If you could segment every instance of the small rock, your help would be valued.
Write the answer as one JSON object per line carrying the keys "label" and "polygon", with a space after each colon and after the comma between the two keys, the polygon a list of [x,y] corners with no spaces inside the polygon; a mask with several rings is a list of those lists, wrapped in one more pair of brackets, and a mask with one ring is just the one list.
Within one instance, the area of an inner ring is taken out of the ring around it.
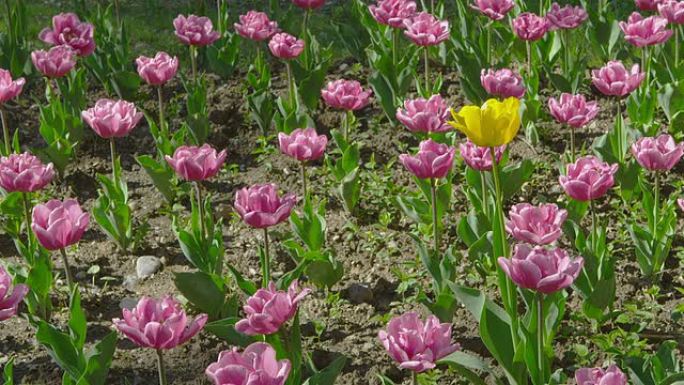
{"label": "small rock", "polygon": [[137,276],[133,275],[127,275],[124,279],[122,284],[124,288],[130,291],[135,291],[135,287],[137,286],[139,280],[138,280]]}
{"label": "small rock", "polygon": [[373,291],[367,286],[363,284],[353,283],[347,288],[343,291],[342,295],[352,303],[355,304],[368,303],[372,303],[373,297]]}
{"label": "small rock", "polygon": [[134,298],[126,297],[120,301],[119,305],[121,309],[131,309],[135,308],[138,302],[138,300]]}
{"label": "small rock", "polygon": [[144,279],[156,273],[160,269],[162,264],[160,259],[154,256],[142,256],[137,259],[136,266],[136,271],[138,278]]}

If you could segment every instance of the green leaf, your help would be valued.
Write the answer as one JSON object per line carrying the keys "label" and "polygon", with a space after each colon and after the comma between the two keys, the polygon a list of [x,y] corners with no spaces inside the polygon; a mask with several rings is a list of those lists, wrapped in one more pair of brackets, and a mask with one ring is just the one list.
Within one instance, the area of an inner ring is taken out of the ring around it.
{"label": "green leaf", "polygon": [[117,341],[117,332],[111,332],[104,338],[92,347],[92,348],[87,354],[87,363],[85,371],[78,381],[76,385],[104,385],[106,382],[108,374],[111,364]]}
{"label": "green leaf", "polygon": [[198,307],[203,312],[207,313],[211,318],[215,318],[220,313],[224,306],[226,294],[219,278],[215,278],[206,273],[198,271],[199,272],[187,272],[175,273],[174,282],[179,291],[194,305]]}
{"label": "green leaf", "polygon": [[337,377],[340,374],[346,363],[346,357],[342,356],[336,359],[327,367],[323,370],[314,374],[306,380],[303,385],[334,385]]}
{"label": "green leaf", "polygon": [[143,155],[136,157],[136,160],[152,180],[154,185],[162,194],[168,202],[173,202],[176,197],[176,193],[173,182],[174,178],[174,171],[164,162],[159,162],[149,155]]}
{"label": "green leaf", "polygon": [[81,350],[83,347],[86,339],[87,325],[85,314],[81,305],[81,300],[78,285],[74,285],[70,299],[70,305],[69,307],[70,311],[69,328],[72,340],[77,350]]}
{"label": "green leaf", "polygon": [[205,325],[204,330],[213,334],[219,338],[224,340],[230,344],[233,345],[244,347],[256,341],[255,338],[243,334],[236,331],[234,326],[240,319],[237,317],[229,317],[223,319],[210,322]]}
{"label": "green leaf", "polygon": [[38,329],[36,333],[36,340],[47,348],[49,354],[57,363],[65,371],[73,378],[79,378],[85,367],[85,363],[79,352],[68,335],[62,333],[43,320],[39,321]]}

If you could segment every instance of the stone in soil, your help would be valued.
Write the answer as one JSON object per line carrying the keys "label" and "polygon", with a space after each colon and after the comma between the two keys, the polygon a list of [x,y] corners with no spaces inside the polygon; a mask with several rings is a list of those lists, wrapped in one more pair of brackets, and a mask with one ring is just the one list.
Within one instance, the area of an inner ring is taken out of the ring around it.
{"label": "stone in soil", "polygon": [[162,264],[160,259],[154,256],[142,256],[137,259],[136,266],[136,271],[138,278],[143,279],[151,276],[157,272],[161,267]]}

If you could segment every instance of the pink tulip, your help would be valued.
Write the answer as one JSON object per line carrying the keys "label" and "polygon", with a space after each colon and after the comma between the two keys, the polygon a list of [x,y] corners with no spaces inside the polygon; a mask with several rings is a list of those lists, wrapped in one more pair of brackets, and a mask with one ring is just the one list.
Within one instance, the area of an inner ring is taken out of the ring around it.
{"label": "pink tulip", "polygon": [[141,298],[134,309],[123,309],[123,319],[116,318],[112,320],[115,327],[130,340],[139,346],[157,349],[171,349],[183,344],[196,335],[204,326],[208,318],[206,314],[201,314],[193,319],[189,319],[179,303],[172,296],[168,296],[158,301],[148,297]]}
{"label": "pink tulip", "polygon": [[[491,150],[489,147],[481,147],[476,145],[468,139],[459,145],[460,154],[465,163],[474,170],[481,171],[488,171],[492,170],[493,165],[492,161]],[[503,156],[506,146],[504,145],[495,148],[496,161],[499,163]]]}
{"label": "pink tulip", "polygon": [[681,199],[677,199],[677,203],[681,210],[684,211],[684,199],[680,198]]}
{"label": "pink tulip", "polygon": [[234,204],[236,210],[244,222],[250,226],[256,228],[265,228],[273,226],[287,220],[297,200],[294,194],[287,194],[281,197],[277,194],[277,186],[274,184],[258,184],[250,187],[241,189],[237,192]]}
{"label": "pink tulip", "polygon": [[234,27],[237,33],[243,37],[255,41],[262,41],[270,38],[279,31],[278,25],[276,21],[271,21],[265,13],[252,10],[243,15],[239,15],[239,23],[235,23]]}
{"label": "pink tulip", "polygon": [[172,57],[164,52],[158,52],[153,59],[145,56],[141,56],[136,59],[137,69],[139,76],[150,85],[155,86],[159,86],[165,83],[173,77],[174,77],[178,69],[179,63],[177,56]]}
{"label": "pink tulip", "polygon": [[580,94],[575,95],[567,93],[563,93],[559,100],[550,97],[548,104],[551,115],[561,124],[567,124],[575,128],[580,128],[585,126],[597,116],[599,109],[597,102],[587,102],[584,96]]}
{"label": "pink tulip", "polygon": [[280,151],[284,154],[289,156],[301,162],[306,162],[318,159],[322,157],[325,151],[328,141],[326,135],[318,135],[313,127],[304,129],[296,129],[289,135],[283,133],[279,133],[278,138]]}
{"label": "pink tulip", "polygon": [[248,346],[241,354],[236,346],[230,350],[223,351],[219,354],[218,361],[209,365],[204,373],[212,380],[214,385],[283,385],[288,378],[291,368],[290,360],[277,360],[275,350],[265,342],[257,342]]}
{"label": "pink tulip", "polygon": [[186,45],[201,46],[205,46],[211,44],[220,38],[219,32],[213,30],[213,25],[211,20],[207,17],[199,17],[195,15],[190,15],[187,17],[183,15],[179,15],[174,19],[173,23],[175,30],[175,34],[181,42]]}
{"label": "pink tulip", "polygon": [[482,69],[480,78],[481,84],[488,94],[502,98],[514,97],[521,98],[525,95],[526,89],[521,76],[516,72],[510,69],[505,68],[500,70],[488,69],[489,70]]}
{"label": "pink tulip", "polygon": [[557,3],[553,2],[551,9],[545,16],[549,23],[549,27],[551,30],[560,29],[574,29],[578,27],[588,18],[588,14],[585,9],[579,6],[566,5],[562,7]]}
{"label": "pink tulip", "polygon": [[69,46],[63,45],[51,47],[48,51],[42,50],[36,50],[31,53],[31,58],[34,65],[38,71],[48,78],[57,78],[62,77],[70,72],[76,64],[75,53]]}
{"label": "pink tulip", "polygon": [[512,258],[499,257],[498,261],[500,266],[513,282],[520,287],[546,294],[550,294],[566,288],[574,282],[582,269],[584,261],[582,257],[571,259],[564,250],[559,248],[545,248],[541,246],[531,247],[525,244],[517,244]]}
{"label": "pink tulip", "polygon": [[22,192],[24,193],[33,192],[41,189],[51,182],[54,176],[54,168],[52,162],[46,165],[40,161],[40,159],[28,152],[20,154],[10,154],[9,156],[0,158],[0,186],[7,192]]}
{"label": "pink tulip", "polygon": [[514,0],[475,0],[475,4],[470,5],[472,8],[482,13],[488,17],[493,20],[502,20],[510,10],[514,8],[515,4]]}
{"label": "pink tulip", "polygon": [[272,54],[280,59],[287,60],[293,59],[299,56],[303,51],[305,47],[305,41],[286,33],[278,33],[272,37],[268,44],[268,46]]}
{"label": "pink tulip", "polygon": [[52,18],[53,28],[46,28],[41,31],[39,35],[40,40],[53,46],[67,45],[80,56],[87,56],[93,53],[95,49],[94,28],[92,24],[85,22],[81,22],[77,15],[72,13],[60,13]]}
{"label": "pink tulip", "polygon": [[416,13],[416,3],[412,0],[378,0],[377,5],[369,5],[369,10],[371,14],[377,22],[384,25],[388,25],[394,28],[405,28],[404,21],[413,17]]}
{"label": "pink tulip", "polygon": [[425,12],[421,12],[411,18],[404,21],[405,29],[404,34],[417,45],[422,46],[432,46],[437,45],[449,38],[450,32],[450,26],[448,21],[438,19],[432,14]]}
{"label": "pink tulip", "polygon": [[320,7],[324,5],[325,1],[326,0],[292,0],[292,3],[298,7],[305,9],[315,9]]}
{"label": "pink tulip", "polygon": [[657,10],[659,4],[660,4],[664,1],[662,0],[635,0],[635,5],[642,11],[653,11]]}
{"label": "pink tulip", "polygon": [[387,326],[387,330],[381,330],[377,335],[392,359],[399,363],[400,368],[418,372],[422,372],[434,368],[437,361],[460,349],[459,345],[451,342],[452,327],[451,323],[442,323],[433,315],[428,316],[424,322],[416,312],[409,312],[390,320]]}
{"label": "pink tulip", "polygon": [[31,227],[38,240],[43,247],[48,250],[60,250],[79,242],[83,235],[89,224],[90,217],[88,213],[83,211],[77,201],[73,199],[67,199],[63,202],[55,199],[43,204],[36,205],[33,209],[32,214],[32,222]]}
{"label": "pink tulip", "polygon": [[669,171],[676,165],[684,154],[684,143],[676,143],[673,137],[667,134],[662,134],[657,137],[643,137],[636,141],[631,147],[631,152],[641,166],[652,171]]}
{"label": "pink tulip", "polygon": [[422,98],[404,100],[404,108],[398,108],[396,114],[396,118],[412,132],[433,133],[438,133],[450,131],[451,127],[447,122],[449,115],[449,107],[440,95],[433,95],[428,99]]}
{"label": "pink tulip", "polygon": [[101,99],[96,102],[95,106],[82,112],[82,117],[91,128],[101,137],[107,139],[127,136],[133,130],[143,116],[143,113],[138,111],[133,103],[122,100]]}
{"label": "pink tulip", "polygon": [[578,385],[627,385],[628,378],[617,366],[613,365],[606,370],[599,368],[581,368],[575,371],[575,379]]}
{"label": "pink tulip", "polygon": [[412,173],[417,177],[421,179],[434,178],[442,178],[446,176],[452,168],[456,149],[452,147],[432,141],[432,139],[427,139],[420,143],[418,153],[414,156],[407,154],[403,154],[399,155],[399,159],[406,169]]}
{"label": "pink tulip", "polygon": [[11,74],[8,70],[2,69],[0,67],[0,104],[5,103],[10,100],[18,96],[22,91],[25,82],[25,78],[19,78],[15,80],[12,79]]}
{"label": "pink tulip", "polygon": [[619,96],[622,97],[632,92],[637,89],[645,77],[645,73],[639,71],[639,64],[634,64],[629,73],[621,61],[610,61],[603,67],[597,70],[592,70],[592,83],[599,91],[605,95]]}
{"label": "pink tulip", "polygon": [[541,17],[529,12],[524,12],[519,15],[512,21],[513,29],[517,36],[521,39],[528,41],[535,41],[544,37],[549,27],[549,22],[543,17]]}
{"label": "pink tulip", "polygon": [[321,92],[322,97],[328,106],[337,109],[353,111],[362,109],[369,104],[372,91],[368,90],[364,90],[359,82],[354,80],[348,80],[340,79],[328,83],[326,87]]}
{"label": "pink tulip", "polygon": [[617,164],[610,165],[601,161],[597,158],[593,156],[587,156],[577,159],[575,163],[567,165],[566,175],[560,176],[559,181],[562,187],[569,196],[574,199],[580,201],[587,201],[599,198],[606,194],[609,189],[614,185],[614,176],[618,168]]}
{"label": "pink tulip", "polygon": [[165,155],[165,160],[174,170],[179,177],[187,181],[201,181],[209,179],[215,176],[219,172],[225,161],[227,154],[226,149],[217,154],[216,150],[208,144],[205,144],[200,147],[194,146],[181,146],[176,149],[172,157]]}
{"label": "pink tulip", "polygon": [[658,11],[660,15],[666,18],[669,23],[676,24],[684,24],[684,1],[670,0],[666,0],[658,4]]}
{"label": "pink tulip", "polygon": [[554,204],[542,204],[538,206],[534,206],[528,203],[520,203],[512,207],[509,212],[509,218],[506,222],[506,231],[518,241],[525,242],[536,245],[547,245],[556,241],[562,234],[562,226],[566,219],[568,214],[566,210],[560,209]]}
{"label": "pink tulip", "polygon": [[297,311],[298,303],[312,291],[307,288],[300,291],[297,279],[290,284],[287,292],[283,291],[277,291],[274,283],[270,282],[268,288],[259,289],[253,296],[249,297],[246,304],[243,308],[246,317],[235,324],[235,328],[238,332],[249,335],[268,335],[276,333],[280,328],[284,324],[294,317]]}
{"label": "pink tulip", "polygon": [[660,44],[668,40],[673,35],[673,30],[668,28],[668,20],[660,16],[652,16],[644,18],[641,14],[634,12],[630,16],[627,22],[620,22],[619,25],[625,35],[625,39],[630,43],[638,47],[642,47]]}
{"label": "pink tulip", "polygon": [[17,314],[19,305],[29,291],[29,287],[23,284],[18,284],[13,287],[12,284],[12,278],[4,267],[0,266],[0,321],[6,320]]}

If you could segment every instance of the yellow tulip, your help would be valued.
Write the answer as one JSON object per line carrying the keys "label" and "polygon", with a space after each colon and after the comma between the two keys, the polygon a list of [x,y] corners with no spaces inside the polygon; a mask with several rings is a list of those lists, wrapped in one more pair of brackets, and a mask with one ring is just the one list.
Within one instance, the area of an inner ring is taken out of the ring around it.
{"label": "yellow tulip", "polygon": [[509,97],[502,102],[495,99],[489,99],[481,107],[475,106],[465,106],[457,113],[452,109],[452,116],[454,120],[447,122],[452,126],[466,135],[474,144],[483,147],[495,147],[507,144],[512,141],[517,134],[521,124],[520,113],[520,100],[514,97]]}

